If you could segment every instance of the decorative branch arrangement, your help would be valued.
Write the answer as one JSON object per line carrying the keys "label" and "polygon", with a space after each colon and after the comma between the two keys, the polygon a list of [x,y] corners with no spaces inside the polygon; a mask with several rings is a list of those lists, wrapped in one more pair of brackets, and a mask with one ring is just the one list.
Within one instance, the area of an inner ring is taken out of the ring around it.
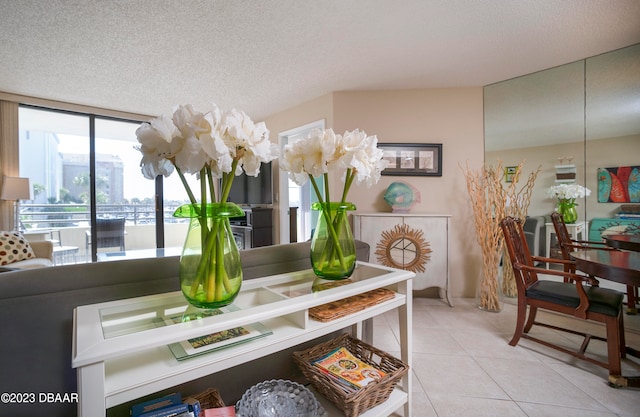
{"label": "decorative branch arrangement", "polygon": [[466,179],[467,188],[474,213],[476,237],[481,249],[483,263],[482,268],[482,277],[479,283],[478,294],[479,308],[490,311],[500,311],[500,306],[498,282],[498,258],[502,248],[503,240],[499,222],[504,216],[506,194],[501,184],[503,171],[501,162],[498,167],[485,166],[474,172],[467,165],[466,169],[462,168]]}
{"label": "decorative branch arrangement", "polygon": [[[516,190],[518,176],[521,171],[523,163],[518,164],[516,177],[505,190],[502,184],[503,174],[502,161],[498,160],[498,164],[494,167],[486,165],[474,172],[467,165],[466,169],[461,167],[465,176],[467,188],[474,213],[474,217],[477,240],[481,248],[483,262],[482,269],[482,278],[479,284],[478,293],[479,308],[489,311],[500,311],[500,290],[498,280],[499,259],[502,252],[503,238],[499,222],[507,215],[525,216],[530,202],[533,184],[540,168],[530,175],[526,183],[520,190]],[[515,289],[515,282],[511,273],[511,283],[506,287]]]}
{"label": "decorative branch arrangement", "polygon": [[[523,166],[524,160],[518,165],[516,177],[513,182],[509,184],[506,190],[506,199],[505,216],[511,216],[519,219],[524,224],[526,219],[535,181],[542,166],[539,166],[535,171],[530,173],[524,185],[518,190],[516,187]],[[511,263],[507,261],[509,256],[506,249],[503,246],[503,260],[505,260],[502,264],[502,294],[508,297],[517,297],[517,289]]]}

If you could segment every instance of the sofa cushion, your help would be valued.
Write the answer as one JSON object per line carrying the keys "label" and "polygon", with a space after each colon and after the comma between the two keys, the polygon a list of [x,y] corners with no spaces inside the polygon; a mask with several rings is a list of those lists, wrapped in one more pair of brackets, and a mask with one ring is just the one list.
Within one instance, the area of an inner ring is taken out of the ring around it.
{"label": "sofa cushion", "polygon": [[33,259],[28,259],[20,261],[14,262],[8,265],[10,268],[17,269],[26,269],[39,268],[50,267],[54,266],[53,262],[49,259],[45,258],[31,258]]}
{"label": "sofa cushion", "polygon": [[7,265],[19,261],[36,258],[35,254],[29,243],[20,232],[14,231],[2,231],[0,234],[0,265]]}

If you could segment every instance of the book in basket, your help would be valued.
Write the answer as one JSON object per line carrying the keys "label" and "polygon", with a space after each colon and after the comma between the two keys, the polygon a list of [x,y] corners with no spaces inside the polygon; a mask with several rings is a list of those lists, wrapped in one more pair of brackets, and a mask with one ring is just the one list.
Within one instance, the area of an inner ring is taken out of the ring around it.
{"label": "book in basket", "polygon": [[347,385],[357,389],[365,386],[374,381],[378,381],[384,377],[386,373],[363,361],[356,357],[346,347],[340,347],[330,352],[321,358],[312,362],[312,364],[324,372]]}

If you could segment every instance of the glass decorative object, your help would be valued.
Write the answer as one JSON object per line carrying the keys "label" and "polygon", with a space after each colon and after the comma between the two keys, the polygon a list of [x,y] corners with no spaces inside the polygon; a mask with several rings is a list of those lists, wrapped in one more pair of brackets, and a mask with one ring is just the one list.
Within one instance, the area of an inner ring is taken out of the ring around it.
{"label": "glass decorative object", "polygon": [[180,260],[179,276],[181,289],[188,302],[193,306],[202,309],[210,309],[222,307],[232,303],[240,291],[243,275],[239,251],[232,233],[229,218],[244,216],[243,210],[234,203],[191,204],[183,205],[176,210],[174,217],[190,219],[189,227]]}
{"label": "glass decorative object", "polygon": [[260,382],[247,390],[236,404],[236,416],[241,417],[327,417],[327,413],[308,388],[293,381],[279,379]]}
{"label": "glass decorative object", "polygon": [[319,211],[318,221],[312,237],[311,248],[311,262],[315,274],[322,278],[332,280],[339,280],[347,278],[352,274],[356,263],[356,256],[355,243],[347,215],[347,211],[357,209],[352,203],[316,203],[312,204],[312,209]]}
{"label": "glass decorative object", "polygon": [[565,224],[573,224],[577,221],[578,217],[575,200],[571,199],[559,199],[558,202],[557,210],[563,217]]}

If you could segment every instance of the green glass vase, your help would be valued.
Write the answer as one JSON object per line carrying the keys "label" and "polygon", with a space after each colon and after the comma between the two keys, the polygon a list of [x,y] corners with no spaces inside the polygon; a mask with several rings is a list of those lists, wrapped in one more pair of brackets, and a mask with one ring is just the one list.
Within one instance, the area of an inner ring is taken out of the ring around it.
{"label": "green glass vase", "polygon": [[577,205],[573,199],[559,199],[558,204],[557,211],[562,215],[563,219],[566,224],[573,224],[577,221],[578,217],[578,213],[576,207]]}
{"label": "green glass vase", "polygon": [[213,203],[205,205],[191,204],[180,206],[173,215],[178,218],[189,218],[190,222],[180,261],[179,277],[181,289],[186,299],[192,306],[202,309],[212,309],[222,307],[232,303],[240,291],[243,275],[239,251],[232,234],[229,218],[244,216],[244,211],[234,203]]}
{"label": "green glass vase", "polygon": [[347,215],[347,211],[357,209],[352,203],[317,203],[312,203],[312,209],[319,211],[318,221],[312,237],[311,248],[311,261],[314,273],[319,277],[331,280],[346,279],[352,274],[356,263],[356,256],[355,243]]}

